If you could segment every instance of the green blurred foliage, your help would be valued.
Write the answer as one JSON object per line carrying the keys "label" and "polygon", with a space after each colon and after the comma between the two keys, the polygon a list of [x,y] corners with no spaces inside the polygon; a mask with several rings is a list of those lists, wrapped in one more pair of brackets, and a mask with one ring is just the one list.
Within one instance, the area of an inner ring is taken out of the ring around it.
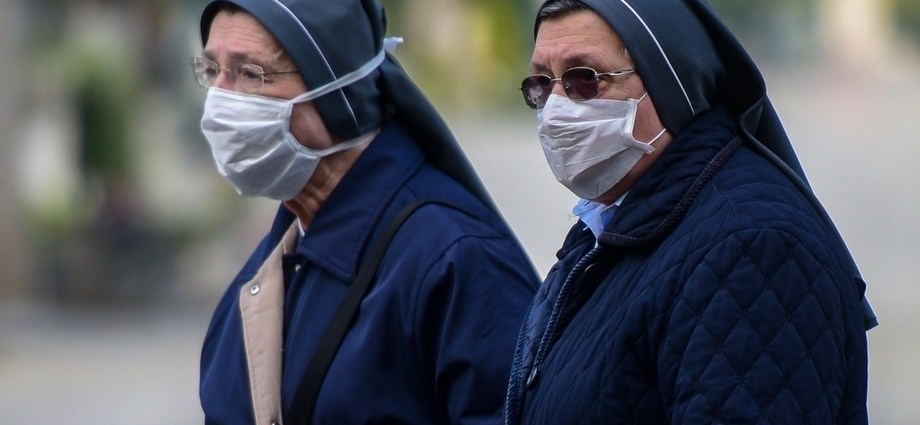
{"label": "green blurred foliage", "polygon": [[[405,46],[400,46],[396,56],[404,65],[413,79],[439,108],[461,110],[517,107],[520,95],[516,88],[527,69],[532,46],[532,27],[536,4],[528,0],[507,0],[503,1],[481,0],[456,1],[448,5],[452,11],[443,11],[444,17],[426,16],[417,10],[422,6],[420,0],[381,0],[388,13],[388,34],[407,36]],[[436,45],[432,38],[443,22],[456,30],[445,45]]]}
{"label": "green blurred foliage", "polygon": [[916,42],[920,42],[920,0],[890,0],[892,3],[892,12],[894,19],[900,30],[907,34]]}
{"label": "green blurred foliage", "polygon": [[131,136],[129,127],[131,104],[126,85],[118,82],[124,82],[126,73],[118,71],[112,62],[101,60],[95,60],[85,56],[81,58],[81,71],[75,88],[74,101],[79,123],[80,162],[85,176],[111,180],[127,179],[133,158],[128,147],[128,140]]}
{"label": "green blurred foliage", "polygon": [[524,0],[504,1],[482,0],[471,0],[469,6],[473,12],[471,16],[480,21],[482,48],[479,50],[488,64],[487,71],[481,80],[486,93],[493,93],[495,104],[506,105],[513,101],[516,106],[520,100],[520,94],[515,88],[519,87],[520,80],[529,68],[529,61],[533,44],[532,29],[534,12],[530,10],[530,2]]}

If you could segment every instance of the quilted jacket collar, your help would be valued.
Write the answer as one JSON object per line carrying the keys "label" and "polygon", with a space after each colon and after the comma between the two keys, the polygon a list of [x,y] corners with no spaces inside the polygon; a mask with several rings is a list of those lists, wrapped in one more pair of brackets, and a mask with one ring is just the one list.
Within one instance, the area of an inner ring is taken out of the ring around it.
{"label": "quilted jacket collar", "polygon": [[723,108],[715,108],[702,116],[676,137],[658,159],[635,184],[599,239],[599,244],[623,247],[633,247],[650,246],[658,243],[677,226],[703,186],[741,144],[736,132],[736,125]]}

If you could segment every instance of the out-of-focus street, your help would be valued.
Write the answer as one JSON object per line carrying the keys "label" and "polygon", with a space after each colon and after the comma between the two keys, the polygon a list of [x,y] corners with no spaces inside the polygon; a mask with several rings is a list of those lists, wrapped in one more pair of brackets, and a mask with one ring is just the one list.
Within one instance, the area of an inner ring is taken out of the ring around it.
{"label": "out-of-focus street", "polygon": [[197,365],[198,351],[207,321],[207,309],[165,304],[152,308],[112,310],[87,308],[63,309],[41,303],[4,301],[0,306],[0,424],[75,424],[112,425],[121,424],[150,425],[203,423],[203,417],[197,403]]}

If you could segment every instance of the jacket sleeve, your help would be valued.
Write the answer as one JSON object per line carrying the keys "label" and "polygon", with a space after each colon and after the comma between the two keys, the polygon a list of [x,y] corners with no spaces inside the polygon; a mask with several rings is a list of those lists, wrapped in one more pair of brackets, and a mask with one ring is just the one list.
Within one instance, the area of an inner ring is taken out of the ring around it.
{"label": "jacket sleeve", "polygon": [[451,424],[499,424],[503,423],[502,408],[516,339],[524,313],[533,297],[539,283],[528,260],[516,246],[504,237],[465,236],[455,241],[429,270],[419,290],[415,310],[416,345],[419,357],[433,373],[431,384],[440,403],[446,410]]}
{"label": "jacket sleeve", "polygon": [[663,397],[668,403],[668,416],[674,424],[749,423],[797,423],[836,424],[847,384],[848,365],[847,340],[845,327],[847,311],[853,307],[848,290],[854,285],[843,279],[826,252],[811,250],[790,233],[773,229],[737,231],[716,244],[692,269],[667,318],[658,360]]}

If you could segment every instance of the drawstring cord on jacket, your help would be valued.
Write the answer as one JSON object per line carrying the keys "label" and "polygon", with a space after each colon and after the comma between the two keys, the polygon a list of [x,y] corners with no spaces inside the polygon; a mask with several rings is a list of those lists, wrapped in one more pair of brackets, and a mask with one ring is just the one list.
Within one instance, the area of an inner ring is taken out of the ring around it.
{"label": "drawstring cord on jacket", "polygon": [[524,362],[524,351],[527,347],[527,322],[522,328],[518,338],[511,373],[511,378],[506,399],[506,410],[505,425],[515,425],[520,423],[523,406],[524,393],[535,381],[539,373],[539,369],[547,354],[552,343],[556,338],[560,319],[573,292],[574,283],[591,262],[596,258],[601,250],[601,246],[596,246],[576,263],[576,264],[566,278],[557,297],[545,329],[540,340],[532,366],[525,382],[522,373],[525,367]]}

